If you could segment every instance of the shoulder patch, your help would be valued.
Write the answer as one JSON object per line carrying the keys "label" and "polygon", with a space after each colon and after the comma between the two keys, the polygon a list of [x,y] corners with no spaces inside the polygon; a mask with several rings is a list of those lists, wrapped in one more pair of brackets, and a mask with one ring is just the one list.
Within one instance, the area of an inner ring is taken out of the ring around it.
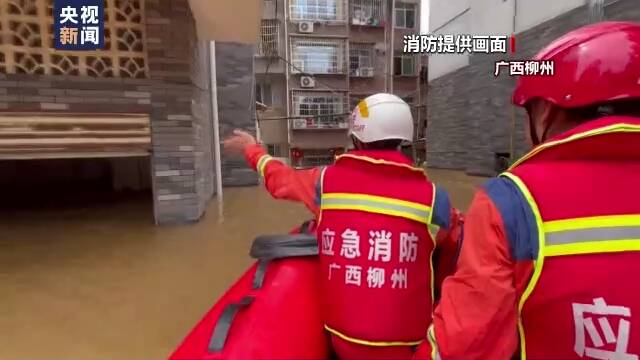
{"label": "shoulder patch", "polygon": [[451,213],[451,205],[449,196],[446,190],[436,184],[435,189],[434,198],[432,212],[432,223],[444,229],[449,229],[451,224],[450,225]]}
{"label": "shoulder patch", "polygon": [[518,261],[523,260],[533,260],[537,258],[538,250],[538,230],[534,214],[530,206],[521,192],[515,184],[509,179],[505,177],[499,177],[488,180],[483,186],[487,194],[496,206],[501,215],[513,258]]}

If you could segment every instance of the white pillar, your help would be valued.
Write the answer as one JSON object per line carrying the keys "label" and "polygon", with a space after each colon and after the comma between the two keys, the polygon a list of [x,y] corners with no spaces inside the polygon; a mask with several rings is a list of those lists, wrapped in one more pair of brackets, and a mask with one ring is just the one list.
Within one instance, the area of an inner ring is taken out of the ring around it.
{"label": "white pillar", "polygon": [[218,111],[217,88],[216,64],[215,41],[210,41],[210,57],[211,79],[211,109],[213,121],[214,158],[215,163],[216,187],[216,194],[220,203],[222,203],[222,198],[223,194],[222,187],[222,170],[221,157],[220,134]]}

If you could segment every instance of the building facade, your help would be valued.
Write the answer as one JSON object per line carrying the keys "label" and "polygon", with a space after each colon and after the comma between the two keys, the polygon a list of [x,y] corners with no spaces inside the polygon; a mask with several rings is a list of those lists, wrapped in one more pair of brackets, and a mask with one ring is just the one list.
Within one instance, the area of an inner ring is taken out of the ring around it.
{"label": "building facade", "polygon": [[[152,188],[155,220],[159,224],[181,223],[199,220],[208,202],[214,194],[214,163],[213,124],[211,110],[210,42],[198,39],[195,22],[188,0],[105,0],[105,48],[98,51],[60,51],[53,48],[53,0],[0,0],[0,172],[15,174],[29,161],[55,161],[59,164],[77,159],[108,164],[115,188]],[[238,102],[235,90],[238,79],[248,84],[243,92],[251,90],[253,46],[238,47],[221,45],[216,55],[218,79],[222,95],[220,100],[221,126],[251,125],[252,101]],[[231,185],[236,180],[232,160],[223,169]],[[238,117],[238,108],[243,109],[245,117]],[[40,174],[46,185],[47,172]],[[61,165],[57,167],[62,173],[67,167]]]}
{"label": "building facade", "polygon": [[429,56],[429,89],[428,104],[427,161],[429,166],[464,170],[471,174],[494,175],[528,150],[525,134],[526,115],[524,111],[511,105],[511,94],[515,85],[515,78],[504,75],[494,77],[495,62],[501,60],[518,60],[529,59],[538,51],[553,40],[569,31],[591,22],[610,20],[640,21],[640,8],[638,0],[467,0],[461,1],[431,0],[429,28],[433,34],[516,35],[518,51],[514,54],[465,54]]}
{"label": "building facade", "polygon": [[260,139],[272,155],[291,162],[296,167],[317,166],[333,162],[335,154],[343,152],[347,143],[348,114],[362,98],[380,92],[390,92],[398,95],[414,106],[417,125],[422,124],[419,102],[421,63],[419,55],[403,54],[403,36],[420,32],[420,2],[416,0],[264,0],[261,38],[254,61],[255,89],[255,100],[266,105],[268,109],[258,115],[258,130]]}

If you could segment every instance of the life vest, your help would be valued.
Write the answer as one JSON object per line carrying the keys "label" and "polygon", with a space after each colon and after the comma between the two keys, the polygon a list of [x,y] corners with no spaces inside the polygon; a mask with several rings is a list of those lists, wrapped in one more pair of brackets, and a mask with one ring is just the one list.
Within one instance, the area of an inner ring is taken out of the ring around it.
{"label": "life vest", "polygon": [[527,200],[536,219],[538,248],[533,275],[519,302],[520,319],[521,359],[637,359],[640,354],[640,241],[640,119],[636,118],[611,116],[592,121],[539,146],[516,163],[504,176],[512,179]]}
{"label": "life vest", "polygon": [[354,151],[337,157],[335,164],[326,168],[321,176],[321,212],[317,231],[325,305],[326,329],[334,335],[353,343],[374,346],[414,346],[425,337],[431,318],[433,296],[431,258],[434,247],[434,237],[430,234],[435,188],[427,179],[422,169],[412,168],[407,158],[395,151]]}

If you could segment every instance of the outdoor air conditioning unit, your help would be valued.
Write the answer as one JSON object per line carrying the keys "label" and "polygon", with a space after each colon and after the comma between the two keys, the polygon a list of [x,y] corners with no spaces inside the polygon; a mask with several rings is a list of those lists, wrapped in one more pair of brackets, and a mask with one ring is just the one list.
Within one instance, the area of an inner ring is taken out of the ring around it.
{"label": "outdoor air conditioning unit", "polygon": [[305,119],[294,119],[293,126],[294,129],[305,129],[307,126],[307,120]]}
{"label": "outdoor air conditioning unit", "polygon": [[303,88],[311,88],[315,87],[315,80],[310,76],[301,76],[300,81],[300,86]]}
{"label": "outdoor air conditioning unit", "polygon": [[299,32],[302,33],[312,33],[314,30],[314,23],[309,21],[304,21],[306,22],[300,22],[298,26],[299,26]]}
{"label": "outdoor air conditioning unit", "polygon": [[364,67],[359,69],[359,76],[364,77],[372,77],[373,75],[374,70],[373,67]]}

